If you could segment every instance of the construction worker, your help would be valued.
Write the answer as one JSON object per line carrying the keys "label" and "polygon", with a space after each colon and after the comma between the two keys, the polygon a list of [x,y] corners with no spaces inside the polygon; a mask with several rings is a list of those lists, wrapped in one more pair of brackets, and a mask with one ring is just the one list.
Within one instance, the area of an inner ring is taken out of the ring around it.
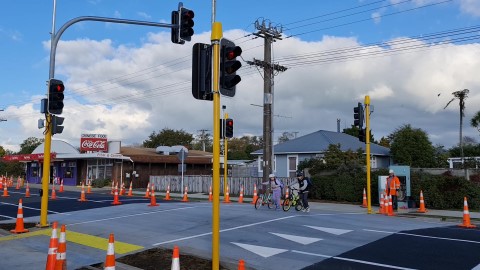
{"label": "construction worker", "polygon": [[392,206],[393,210],[397,211],[398,208],[397,193],[400,188],[400,182],[399,177],[395,176],[394,171],[390,169],[389,171],[389,175],[387,178],[386,185],[386,189],[387,195],[391,195],[392,201]]}

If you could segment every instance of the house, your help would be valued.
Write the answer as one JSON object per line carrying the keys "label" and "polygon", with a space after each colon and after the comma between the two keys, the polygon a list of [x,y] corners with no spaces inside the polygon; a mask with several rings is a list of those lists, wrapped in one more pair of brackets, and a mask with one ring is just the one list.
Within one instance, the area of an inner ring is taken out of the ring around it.
{"label": "house", "polygon": [[[331,144],[339,144],[342,151],[350,150],[355,151],[359,149],[365,151],[366,147],[365,143],[360,142],[358,138],[344,133],[321,130],[278,144],[273,146],[274,172],[278,177],[294,177],[300,162],[313,158],[321,158]],[[370,144],[371,160],[371,168],[387,168],[390,164],[390,149],[373,143]],[[257,150],[251,154],[257,156],[258,172],[259,177],[263,175],[263,150]]]}

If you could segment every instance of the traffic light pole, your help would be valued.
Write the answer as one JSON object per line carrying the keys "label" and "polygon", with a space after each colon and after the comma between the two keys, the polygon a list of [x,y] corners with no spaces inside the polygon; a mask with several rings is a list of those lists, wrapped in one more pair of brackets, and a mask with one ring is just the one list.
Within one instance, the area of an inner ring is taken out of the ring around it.
{"label": "traffic light pole", "polygon": [[212,24],[211,41],[213,52],[213,83],[212,87],[213,99],[213,162],[212,166],[213,170],[212,187],[213,185],[212,220],[212,270],[219,270],[220,262],[220,165],[220,98],[219,87],[220,55],[220,42],[223,35],[221,22],[215,22]]}
{"label": "traffic light pole", "polygon": [[228,113],[225,113],[224,116],[223,134],[224,150],[224,155],[223,153],[224,159],[224,189],[223,193],[225,197],[226,195],[228,183],[228,162],[227,164],[228,156],[228,139],[226,136],[226,119],[228,119]]}
{"label": "traffic light pole", "polygon": [[365,107],[365,116],[366,130],[365,134],[366,150],[366,160],[367,180],[367,212],[368,214],[372,214],[371,202],[371,169],[370,148],[370,100],[369,96],[365,96],[365,101],[364,99]]}

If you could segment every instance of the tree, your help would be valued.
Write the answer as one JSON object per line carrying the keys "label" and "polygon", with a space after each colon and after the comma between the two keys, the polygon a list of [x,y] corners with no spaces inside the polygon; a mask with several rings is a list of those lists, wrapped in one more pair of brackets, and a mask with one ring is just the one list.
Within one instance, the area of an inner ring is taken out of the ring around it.
{"label": "tree", "polygon": [[465,99],[466,99],[469,92],[468,88],[460,91],[456,91],[452,93],[454,97],[448,102],[444,108],[444,109],[448,107],[448,105],[456,99],[459,99],[460,122],[459,137],[459,144],[461,151],[461,155],[462,159],[464,158],[463,147],[463,137],[462,133],[463,129],[463,121],[465,106]]}
{"label": "tree", "polygon": [[389,148],[390,148],[390,142],[388,138],[382,137],[379,142],[379,145]]}
{"label": "tree", "polygon": [[29,137],[20,144],[20,152],[19,150],[18,154],[30,154],[40,145],[44,142],[44,139],[37,138],[33,137]]}
{"label": "tree", "polygon": [[[352,125],[350,126],[352,127],[343,129],[343,133],[356,137],[360,136],[359,135],[359,133],[360,129],[356,126]],[[374,132],[370,131],[370,142],[375,143],[376,143],[374,139],[373,133]]]}
{"label": "tree", "polygon": [[471,120],[470,124],[472,125],[470,126],[477,128],[477,129],[480,133],[480,111],[478,111]]}
{"label": "tree", "polygon": [[327,170],[348,171],[354,172],[358,171],[363,167],[365,162],[365,158],[363,154],[363,150],[360,149],[355,152],[351,150],[343,151],[342,152],[340,144],[330,144],[327,149],[324,153],[322,158],[313,158],[303,162],[299,166],[299,171],[305,168],[309,168],[309,172],[312,174],[316,174],[323,170]]}
{"label": "tree", "polygon": [[428,137],[427,133],[421,129],[413,128],[408,124],[407,124],[397,129],[391,134],[388,137],[391,143],[391,148],[390,148],[392,157],[395,163],[415,167],[426,168],[434,166],[434,148]]}
{"label": "tree", "polygon": [[227,158],[230,160],[250,160],[254,158],[251,153],[262,148],[261,141],[258,137],[254,136],[244,136],[240,138],[232,138],[228,140],[228,154]]}
{"label": "tree", "polygon": [[176,130],[165,128],[157,133],[153,132],[149,135],[149,139],[143,142],[143,146],[149,148],[155,148],[159,146],[168,146],[181,145],[190,148],[192,144],[193,139],[193,135],[182,130]]}
{"label": "tree", "polygon": [[208,152],[212,152],[213,150],[213,138],[211,134],[210,133],[202,132],[201,134],[197,135],[194,142],[193,141],[192,149],[197,150],[205,151]]}
{"label": "tree", "polygon": [[294,134],[290,132],[283,132],[281,136],[278,137],[278,143],[282,143],[290,140],[294,138]]}

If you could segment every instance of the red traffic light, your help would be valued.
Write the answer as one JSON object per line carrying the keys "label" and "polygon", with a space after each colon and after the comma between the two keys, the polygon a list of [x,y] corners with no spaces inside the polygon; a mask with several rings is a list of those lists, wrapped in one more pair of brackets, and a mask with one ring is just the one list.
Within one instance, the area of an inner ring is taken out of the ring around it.
{"label": "red traffic light", "polygon": [[64,92],[65,88],[63,84],[56,84],[58,85],[54,85],[54,90],[58,92]]}
{"label": "red traffic light", "polygon": [[234,47],[226,49],[226,57],[228,60],[232,60],[241,55],[242,51],[241,47],[237,46]]}

